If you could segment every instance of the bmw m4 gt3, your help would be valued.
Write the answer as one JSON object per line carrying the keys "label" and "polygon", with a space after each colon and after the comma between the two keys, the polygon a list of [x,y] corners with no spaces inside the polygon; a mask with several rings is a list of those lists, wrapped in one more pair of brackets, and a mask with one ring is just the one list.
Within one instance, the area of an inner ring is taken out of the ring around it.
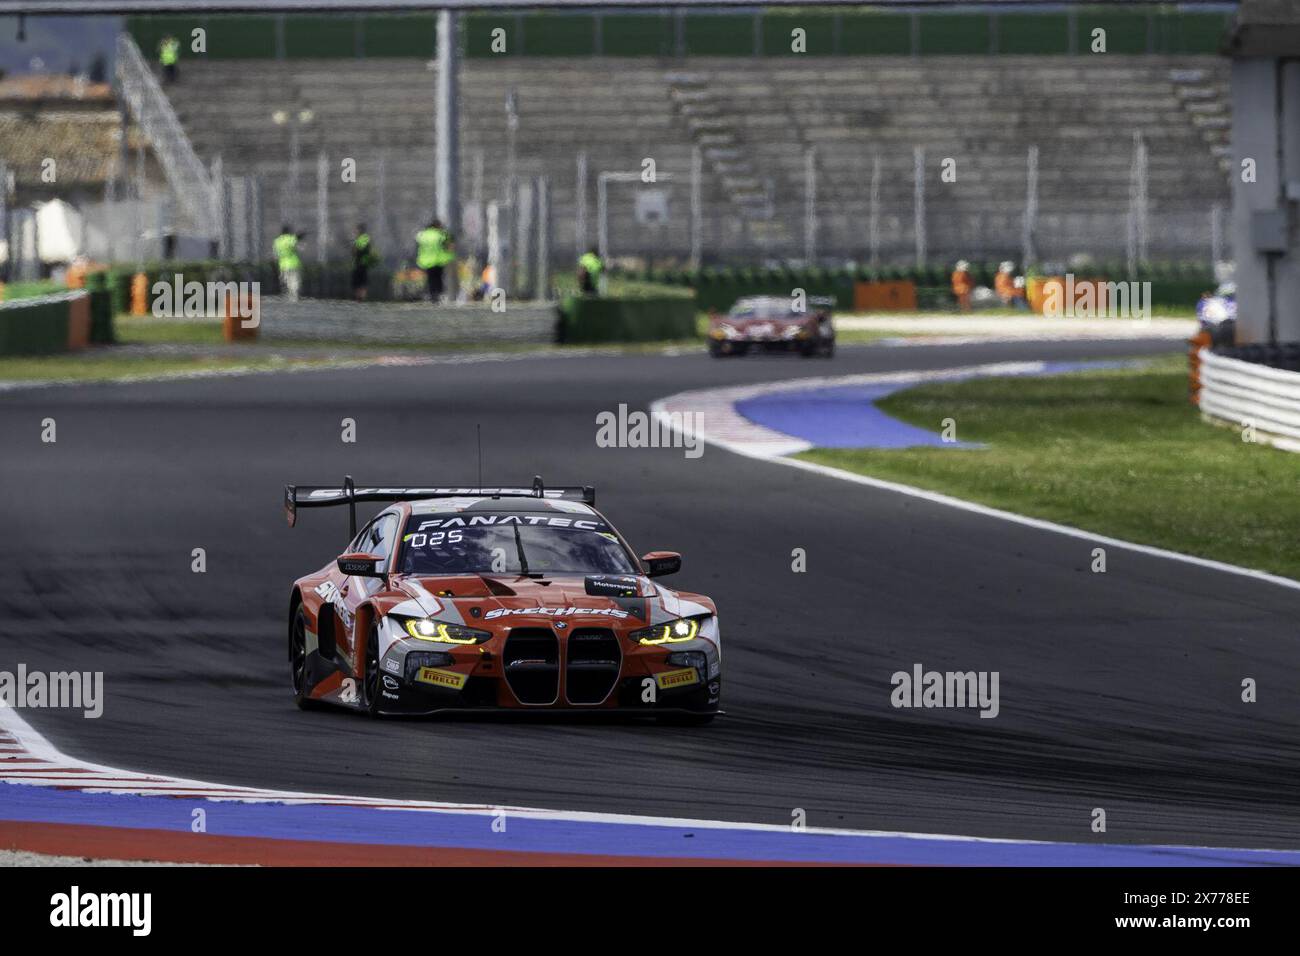
{"label": "bmw m4 gt3", "polygon": [[[594,506],[594,488],[546,488],[538,477],[531,488],[357,488],[349,477],[341,487],[286,486],[285,505],[291,527],[300,508],[348,506],[353,538],[334,561],[294,582],[288,602],[287,646],[294,695],[300,707],[331,704],[380,715],[469,710],[621,711],[658,716],[671,722],[706,723],[719,711],[721,671],[720,632],[715,604],[706,596],[669,589],[653,580],[680,570],[680,554],[653,551],[638,558],[623,537]],[[357,532],[355,508],[360,501],[388,504]]]}

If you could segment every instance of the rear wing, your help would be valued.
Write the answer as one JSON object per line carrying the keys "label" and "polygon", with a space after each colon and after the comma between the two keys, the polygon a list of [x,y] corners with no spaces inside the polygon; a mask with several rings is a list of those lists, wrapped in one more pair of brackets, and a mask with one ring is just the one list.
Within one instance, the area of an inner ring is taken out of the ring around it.
{"label": "rear wing", "polygon": [[342,485],[328,486],[286,485],[284,502],[288,526],[293,527],[296,523],[298,509],[345,505],[349,506],[350,536],[356,536],[356,503],[361,502],[393,502],[452,497],[537,498],[579,500],[589,505],[595,505],[595,489],[591,486],[558,486],[547,488],[540,476],[535,476],[531,488],[513,487],[357,487],[351,476],[346,476]]}

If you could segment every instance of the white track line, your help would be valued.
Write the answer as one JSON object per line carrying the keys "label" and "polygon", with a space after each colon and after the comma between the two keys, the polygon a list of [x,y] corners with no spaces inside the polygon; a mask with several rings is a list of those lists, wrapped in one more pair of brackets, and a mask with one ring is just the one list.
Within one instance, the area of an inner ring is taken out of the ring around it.
{"label": "white track line", "polygon": [[682,413],[702,412],[702,427],[694,437],[733,453],[912,497],[953,508],[1099,544],[1239,576],[1299,591],[1300,581],[1262,571],[1128,541],[975,503],[948,495],[785,456],[812,448],[810,443],[751,423],[735,410],[735,403],[747,398],[786,391],[895,382],[921,383],[955,378],[1033,373],[1047,367],[1045,362],[1013,362],[931,371],[899,372],[787,380],[762,385],[688,391],[668,396],[651,403],[650,412],[660,425],[681,432],[683,421],[697,420]]}

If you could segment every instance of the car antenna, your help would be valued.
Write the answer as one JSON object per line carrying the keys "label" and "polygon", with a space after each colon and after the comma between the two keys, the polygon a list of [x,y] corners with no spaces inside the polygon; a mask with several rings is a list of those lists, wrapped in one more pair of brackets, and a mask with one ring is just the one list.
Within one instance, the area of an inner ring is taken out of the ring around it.
{"label": "car antenna", "polygon": [[477,423],[476,427],[478,470],[478,488],[482,491],[482,453],[481,430],[481,423]]}

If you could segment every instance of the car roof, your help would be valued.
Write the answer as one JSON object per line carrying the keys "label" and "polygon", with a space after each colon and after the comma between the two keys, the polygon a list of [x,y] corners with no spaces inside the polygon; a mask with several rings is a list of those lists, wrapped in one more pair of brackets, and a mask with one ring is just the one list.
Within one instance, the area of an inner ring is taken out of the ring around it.
{"label": "car roof", "polygon": [[520,514],[552,512],[570,514],[598,515],[594,508],[580,501],[562,498],[545,498],[518,496],[464,496],[416,500],[409,503],[412,514],[443,514],[468,511],[475,512]]}

